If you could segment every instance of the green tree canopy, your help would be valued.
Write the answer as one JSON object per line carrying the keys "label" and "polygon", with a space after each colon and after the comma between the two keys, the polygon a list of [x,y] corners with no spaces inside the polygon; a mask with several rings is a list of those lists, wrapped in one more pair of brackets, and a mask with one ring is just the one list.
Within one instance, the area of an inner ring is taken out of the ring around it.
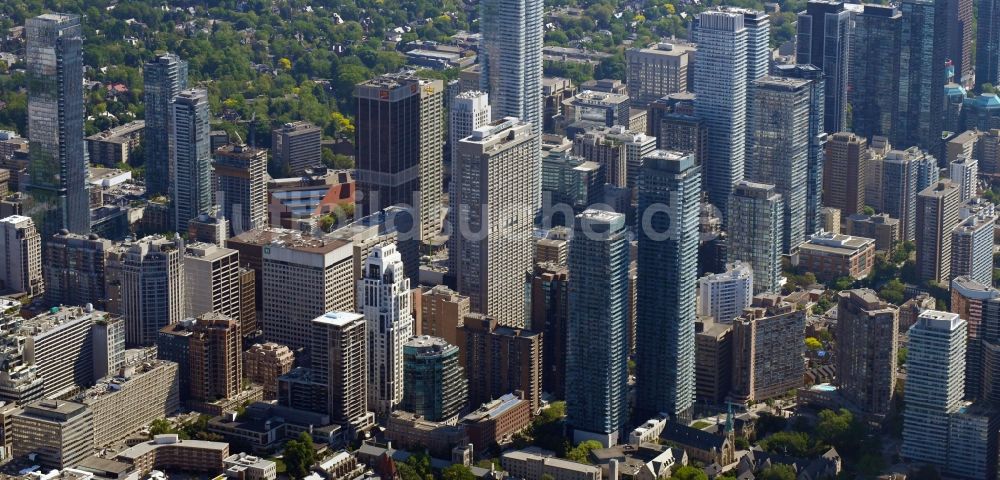
{"label": "green tree canopy", "polygon": [[291,440],[286,443],[283,453],[283,459],[286,466],[286,470],[287,474],[296,479],[300,479],[309,475],[311,468],[315,461],[315,452],[311,436],[306,432],[301,432],[297,440]]}

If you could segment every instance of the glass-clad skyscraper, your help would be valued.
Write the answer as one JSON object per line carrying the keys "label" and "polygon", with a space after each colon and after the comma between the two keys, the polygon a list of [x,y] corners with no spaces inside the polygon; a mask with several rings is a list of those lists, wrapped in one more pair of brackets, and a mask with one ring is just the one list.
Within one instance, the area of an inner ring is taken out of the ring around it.
{"label": "glass-clad skyscraper", "polygon": [[695,333],[699,199],[701,194],[701,167],[696,165],[693,154],[657,150],[644,158],[638,186],[639,219],[636,346],[637,379],[636,410],[640,418],[664,412],[675,418],[689,418],[695,397]]}
{"label": "glass-clad skyscraper", "polygon": [[147,193],[154,194],[165,194],[169,192],[169,141],[171,106],[177,95],[188,87],[188,63],[174,54],[164,54],[145,64],[143,72],[144,87],[143,94],[145,123],[144,138],[144,156]]}
{"label": "glass-clad skyscraper", "polygon": [[60,230],[66,229],[73,233],[86,234],[90,233],[90,213],[87,180],[88,165],[84,137],[84,109],[82,39],[81,21],[79,15],[59,14],[46,14],[27,20],[25,29],[28,84],[28,113],[30,194],[33,202],[25,209],[34,219],[43,239],[47,239]]}

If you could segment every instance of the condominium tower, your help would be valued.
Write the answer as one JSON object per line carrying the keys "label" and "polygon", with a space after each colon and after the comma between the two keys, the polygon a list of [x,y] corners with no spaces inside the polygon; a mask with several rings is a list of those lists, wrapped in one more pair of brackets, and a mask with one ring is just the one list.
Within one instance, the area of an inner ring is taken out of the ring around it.
{"label": "condominium tower", "polygon": [[143,131],[143,137],[146,187],[149,194],[167,194],[169,190],[169,176],[170,155],[169,150],[171,113],[173,101],[180,92],[188,88],[188,63],[175,54],[166,53],[145,64],[143,71],[144,86],[143,91],[145,127]]}
{"label": "condominium tower", "polygon": [[4,255],[0,263],[0,283],[4,290],[24,294],[30,297],[43,294],[45,290],[42,265],[42,257],[41,238],[35,227],[33,220],[29,217],[17,215],[0,219],[0,254]]}
{"label": "condominium tower", "polygon": [[368,390],[369,404],[378,416],[387,416],[403,400],[403,346],[414,334],[414,322],[411,307],[410,279],[405,276],[401,256],[392,243],[375,247],[365,262],[362,277],[358,282],[358,309],[365,317],[368,327],[367,360]]}
{"label": "condominium tower", "polygon": [[731,202],[732,207],[729,231],[729,242],[726,255],[729,262],[740,261],[746,263],[752,268],[754,293],[770,292],[775,293],[779,292],[781,281],[781,258],[784,223],[783,218],[783,197],[775,191],[774,185],[742,181],[735,188]]}
{"label": "condominium tower", "polygon": [[533,134],[529,125],[514,118],[504,118],[474,131],[472,135],[460,141],[454,161],[454,196],[457,222],[449,239],[449,253],[457,258],[454,274],[458,293],[469,296],[472,310],[495,317],[501,324],[516,327],[525,326],[524,277],[531,270],[533,251],[532,227],[535,208],[530,200],[535,192],[537,169],[526,167],[537,161],[538,136]]}
{"label": "condominium tower", "polygon": [[222,209],[222,214],[228,222],[234,235],[253,229],[262,228],[268,225],[267,210],[268,199],[267,184],[267,150],[229,143],[213,152],[214,159],[213,166],[214,173],[216,202]]}
{"label": "condominium tower", "polygon": [[[482,37],[479,44],[480,90],[489,94],[494,118],[514,117],[530,125],[532,133],[540,135],[542,130],[542,77],[543,71],[542,52],[544,36],[544,0],[486,0],[480,3],[480,30]],[[536,157],[540,149],[536,145],[535,152]]]}
{"label": "condominium tower", "polygon": [[838,325],[836,333],[836,365],[840,390],[845,397],[867,414],[881,416],[889,414],[892,408],[896,376],[898,322],[898,308],[880,299],[874,291],[866,289],[840,291],[838,295]]}
{"label": "condominium tower", "polygon": [[623,440],[628,413],[628,361],[629,349],[627,324],[629,249],[624,214],[589,209],[576,216],[569,257],[569,274],[573,281],[569,283],[567,338],[566,382],[567,422],[574,431],[574,442],[596,440],[606,446],[616,445]]}
{"label": "condominium tower", "polygon": [[31,180],[27,190],[32,200],[31,212],[43,241],[63,228],[80,235],[90,233],[90,208],[87,153],[84,138],[84,110],[82,32],[81,16],[77,15],[51,13],[28,19],[25,28],[25,55],[28,77],[28,106],[27,125],[29,137],[29,155],[28,172]]}
{"label": "condominium tower", "polygon": [[637,409],[643,415],[664,412],[674,417],[683,418],[689,416],[695,394],[694,346],[696,301],[699,198],[701,194],[701,167],[695,165],[693,155],[657,150],[644,159],[638,187],[639,220],[644,227],[639,229],[638,258],[636,347],[637,359]]}
{"label": "condominium tower", "polygon": [[171,107],[170,164],[170,183],[172,206],[174,214],[173,224],[176,231],[186,232],[188,228],[188,221],[208,212],[212,203],[212,193],[211,189],[212,173],[211,155],[209,141],[210,117],[207,91],[202,89],[182,90],[174,100]]}
{"label": "condominium tower", "polygon": [[698,25],[695,31],[695,40],[698,45],[698,58],[694,66],[695,115],[704,119],[709,135],[706,159],[704,166],[709,201],[722,211],[723,218],[728,218],[728,204],[734,186],[744,175],[747,104],[747,55],[748,35],[742,14],[711,11],[698,14]]}
{"label": "condominium tower", "polygon": [[156,341],[159,330],[182,319],[185,313],[184,308],[186,304],[182,255],[179,243],[154,235],[125,245],[120,267],[122,312],[126,323],[126,343],[130,346],[152,345]]}
{"label": "condominium tower", "polygon": [[851,22],[851,12],[845,9],[842,2],[831,0],[810,0],[807,5],[806,10],[798,14],[796,64],[810,64],[823,69],[825,79],[824,132],[843,132],[847,125],[847,104]]}

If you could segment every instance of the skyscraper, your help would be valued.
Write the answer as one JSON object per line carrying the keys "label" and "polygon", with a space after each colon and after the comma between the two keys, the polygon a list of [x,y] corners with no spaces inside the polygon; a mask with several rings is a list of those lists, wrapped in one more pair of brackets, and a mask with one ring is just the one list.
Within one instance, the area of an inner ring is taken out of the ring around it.
{"label": "skyscraper", "polygon": [[922,281],[931,280],[945,285],[953,278],[950,274],[952,247],[952,229],[959,223],[959,189],[952,181],[944,180],[937,183],[920,192],[917,196],[916,237],[917,250],[916,255],[917,274]]}
{"label": "skyscraper", "polygon": [[166,53],[145,64],[143,71],[144,88],[143,92],[145,127],[143,134],[147,194],[169,194],[170,160],[169,146],[171,127],[171,113],[173,101],[180,92],[188,88],[188,63],[176,55]]}
{"label": "skyscraper", "polygon": [[747,60],[748,34],[742,14],[715,11],[698,14],[698,24],[694,32],[699,54],[694,68],[695,114],[705,120],[708,136],[706,161],[704,165],[709,201],[722,211],[723,219],[727,218],[729,201],[734,185],[744,177],[747,99]]}
{"label": "skyscraper", "polygon": [[825,75],[824,132],[836,132],[845,131],[847,124],[847,101],[850,52],[850,33],[851,13],[844,9],[843,3],[835,0],[811,0],[807,5],[806,11],[798,13],[796,63],[813,65],[822,69]]}
{"label": "skyscraper", "polygon": [[410,338],[403,346],[403,393],[401,409],[414,413],[434,422],[445,422],[457,418],[467,406],[468,387],[464,369],[460,361],[459,348],[437,337],[423,335]]}
{"label": "skyscraper", "polygon": [[443,186],[443,153],[444,131],[443,104],[444,86],[441,80],[426,80],[407,73],[383,75],[357,85],[354,94],[357,105],[356,148],[358,202],[363,215],[369,215],[394,205],[407,204],[419,212],[419,239],[426,242],[439,233],[441,226],[440,211]]}
{"label": "skyscraper", "polygon": [[[991,355],[984,356],[985,339],[990,336],[987,332],[992,327],[988,304],[1000,296],[1000,291],[992,287],[990,282],[984,283],[965,275],[959,275],[952,279],[950,285],[951,295],[950,311],[959,315],[967,324],[967,335],[965,365],[965,385],[964,398],[975,399],[984,397],[992,388],[983,384],[984,374],[991,368],[984,368],[984,360],[988,358],[992,361]],[[995,351],[991,345],[987,350]]]}
{"label": "skyscraper", "polygon": [[574,234],[570,243],[569,274],[573,280],[569,286],[569,320],[568,324],[566,379],[567,422],[574,430],[574,442],[594,439],[606,446],[617,445],[623,438],[628,412],[628,331],[626,321],[628,302],[628,244],[624,214],[590,209],[575,217]]}
{"label": "skyscraper", "polygon": [[569,283],[569,271],[566,266],[551,262],[541,262],[536,264],[531,280],[531,328],[536,331],[541,331],[545,340],[542,363],[543,369],[543,390],[559,399],[565,399],[569,305],[568,297]]}
{"label": "skyscraper", "polygon": [[[1000,86],[1000,25],[995,21],[984,21],[977,24],[976,59],[976,78],[977,86],[987,83]],[[981,0],[978,4],[978,19],[995,19],[1000,18],[1000,0]]]}
{"label": "skyscraper", "polygon": [[852,130],[864,139],[870,139],[873,135],[890,136],[897,124],[899,111],[898,105],[899,97],[897,93],[900,72],[899,57],[903,17],[895,6],[866,4],[861,12],[854,14],[855,27],[851,38],[851,51],[857,53],[851,56],[850,69],[850,102],[852,109]]}
{"label": "skyscraper", "polygon": [[201,402],[212,402],[220,398],[233,398],[242,391],[242,338],[238,321],[218,313],[207,313],[199,316],[191,328],[192,334],[189,338],[189,372],[181,372],[191,376],[190,389],[192,399]]}
{"label": "skyscraper", "polygon": [[643,48],[633,48],[626,50],[627,82],[630,105],[634,108],[645,108],[649,104],[670,94],[688,91],[687,79],[696,48],[693,44],[679,43],[660,43]]}
{"label": "skyscraper", "polygon": [[753,271],[748,263],[737,261],[727,265],[727,270],[722,273],[705,275],[699,279],[698,316],[711,316],[716,324],[731,324],[732,320],[742,314],[743,310],[751,303],[753,295]]}
{"label": "skyscraper", "polygon": [[288,175],[299,175],[309,168],[323,165],[322,158],[322,129],[311,123],[303,121],[298,121],[285,124],[272,131],[272,149],[275,162],[284,168]]}
{"label": "skyscraper", "polygon": [[33,201],[29,211],[34,219],[42,238],[46,240],[62,228],[80,234],[90,234],[90,209],[87,178],[88,166],[84,135],[84,111],[82,33],[81,19],[78,15],[62,14],[45,14],[27,20],[25,28],[26,46],[25,52],[28,80],[29,185],[28,189]]}
{"label": "skyscraper", "polygon": [[960,188],[960,201],[965,202],[973,198],[978,196],[978,160],[969,156],[964,155],[960,155],[949,163],[949,167],[950,173],[949,178]]}
{"label": "skyscraper", "polygon": [[865,193],[866,175],[868,171],[867,164],[869,156],[866,139],[851,133],[843,132],[832,135],[826,143],[823,193],[824,195],[823,204],[840,210],[842,216],[846,217],[861,212],[865,205]]}
{"label": "skyscraper", "polygon": [[[968,85],[972,78],[972,49],[974,38],[973,0],[948,0],[944,3],[944,21],[946,25],[946,32],[947,58],[951,60],[954,71],[954,77],[953,82],[962,85]],[[984,17],[992,21],[994,17]]]}
{"label": "skyscraper", "polygon": [[267,209],[268,198],[267,187],[267,150],[231,144],[221,147],[213,152],[214,160],[213,164],[216,194],[216,200],[230,226],[234,235],[250,230],[268,226]]}
{"label": "skyscraper", "polygon": [[542,333],[517,328],[503,326],[494,317],[473,313],[466,316],[458,333],[460,353],[465,370],[469,373],[469,399],[471,405],[479,405],[517,390],[524,391],[524,397],[531,405],[533,411],[541,406],[542,382]]}
{"label": "skyscraper", "polygon": [[183,232],[188,230],[188,221],[210,210],[212,199],[211,183],[212,177],[211,153],[209,147],[209,108],[207,91],[202,89],[182,90],[174,100],[171,107],[170,164],[171,179],[170,183],[172,206],[174,214],[173,223],[175,230]]}
{"label": "skyscraper", "polygon": [[726,255],[729,262],[741,261],[750,265],[753,272],[753,293],[778,292],[780,288],[781,276],[781,255],[784,224],[783,219],[783,198],[775,190],[774,185],[742,181],[734,189],[727,251]]}
{"label": "skyscraper", "polygon": [[773,182],[777,193],[781,194],[784,200],[783,229],[783,252],[789,252],[805,240],[806,220],[806,205],[808,186],[809,122],[810,92],[808,80],[780,77],[764,76],[753,83],[753,121],[749,131],[752,138],[752,154],[747,163],[746,174],[747,180],[763,183]]}
{"label": "skyscraper", "polygon": [[108,254],[112,247],[112,243],[93,234],[87,236],[69,233],[59,233],[52,237],[46,247],[43,270],[45,281],[47,301],[53,305],[85,305],[89,302],[99,309],[105,309],[108,296],[106,292],[106,273]]}
{"label": "skyscraper", "polygon": [[360,431],[368,428],[375,422],[372,413],[368,411],[366,341],[366,322],[363,315],[354,313],[333,311],[322,315],[311,321],[310,349],[313,357],[312,362],[313,372],[319,376],[314,380],[327,386],[327,412],[333,422],[347,427],[352,437]]}
{"label": "skyscraper", "polygon": [[824,71],[814,65],[776,65],[774,71],[776,76],[809,80],[809,143],[806,203],[806,235],[810,235],[819,231],[822,227],[821,219],[823,182],[825,168],[824,147],[827,137],[824,127],[825,89]]}
{"label": "skyscraper", "polygon": [[126,343],[130,346],[139,346],[150,345],[154,343],[161,328],[179,321],[184,317],[185,293],[182,254],[178,243],[158,236],[144,238],[126,245],[121,262],[121,299],[123,316],[126,323]]}
{"label": "skyscraper", "polygon": [[414,334],[414,323],[411,307],[410,279],[405,276],[401,256],[392,243],[375,247],[366,261],[362,277],[358,282],[358,308],[364,315],[368,326],[367,359],[368,388],[369,404],[379,416],[387,415],[403,400],[403,346]]}
{"label": "skyscraper", "polygon": [[525,326],[524,279],[532,267],[532,227],[535,208],[531,201],[538,170],[526,167],[536,161],[539,140],[528,125],[513,118],[504,118],[474,131],[472,135],[459,142],[457,155],[454,159],[454,196],[457,222],[449,239],[449,254],[457,257],[455,276],[457,292],[469,296],[472,310],[495,317],[502,325],[521,327]]}
{"label": "skyscraper", "polygon": [[186,292],[186,317],[195,317],[211,312],[222,314],[236,321],[241,321],[241,290],[238,251],[231,249],[219,247],[213,244],[201,243],[186,244],[183,260]]}
{"label": "skyscraper", "polygon": [[[695,394],[694,347],[697,269],[698,225],[701,168],[695,165],[693,155],[657,150],[644,159],[638,187],[639,222],[637,304],[637,406],[641,416],[665,412],[673,417],[684,418],[689,417]],[[702,26],[713,21],[703,19]]]}
{"label": "skyscraper", "polygon": [[982,212],[967,217],[959,222],[952,231],[950,276],[954,278],[961,275],[966,275],[985,285],[991,285],[993,277],[993,234],[996,224],[997,216]]}
{"label": "skyscraper", "polygon": [[947,56],[946,35],[947,27],[943,17],[946,1],[922,0],[904,0],[900,6],[903,20],[901,46],[899,51],[900,71],[900,84],[898,89],[900,113],[898,117],[899,127],[891,141],[896,148],[907,148],[915,145],[933,152],[939,146],[943,122],[945,66]]}
{"label": "skyscraper", "polygon": [[891,217],[899,220],[901,232],[900,238],[904,241],[913,241],[916,237],[916,200],[919,169],[917,163],[920,152],[915,147],[905,151],[893,150],[888,153],[881,162],[883,166],[882,185],[882,210]]}
{"label": "skyscraper", "polygon": [[[542,127],[542,51],[544,35],[544,0],[486,0],[480,3],[480,30],[482,37],[479,45],[480,89],[490,95],[493,118],[513,117],[530,124],[532,133],[541,135]],[[536,156],[540,150],[536,148]]]}
{"label": "skyscraper", "polygon": [[942,446],[948,446],[949,416],[958,411],[964,392],[966,337],[967,323],[956,314],[931,310],[925,310],[918,318],[917,322],[909,331],[910,340],[907,361],[907,380],[904,394],[906,398],[903,427],[903,439],[900,451],[901,456],[908,461],[943,465],[947,455],[942,455]]}
{"label": "skyscraper", "polygon": [[757,402],[776,397],[802,384],[802,378],[805,373],[804,344],[798,340],[803,337],[806,326],[806,313],[791,302],[784,300],[779,294],[763,294],[754,297],[752,304],[732,325],[732,388],[731,397],[740,402]]}
{"label": "skyscraper", "polygon": [[19,214],[0,219],[0,254],[4,255],[0,263],[0,283],[5,290],[23,293],[30,297],[43,294],[45,289],[42,267],[42,256],[41,239],[31,218]]}
{"label": "skyscraper", "polygon": [[898,308],[880,299],[874,291],[866,289],[840,291],[838,295],[838,326],[836,332],[836,360],[837,374],[840,391],[866,414],[884,416],[891,412],[896,380]]}

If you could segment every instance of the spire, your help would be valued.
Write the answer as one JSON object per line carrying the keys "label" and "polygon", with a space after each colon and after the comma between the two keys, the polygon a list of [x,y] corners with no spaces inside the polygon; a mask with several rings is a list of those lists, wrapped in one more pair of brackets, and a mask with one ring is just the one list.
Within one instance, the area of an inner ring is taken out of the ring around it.
{"label": "spire", "polygon": [[727,412],[725,426],[725,431],[727,434],[734,432],[734,420],[732,404],[731,402],[727,402]]}

